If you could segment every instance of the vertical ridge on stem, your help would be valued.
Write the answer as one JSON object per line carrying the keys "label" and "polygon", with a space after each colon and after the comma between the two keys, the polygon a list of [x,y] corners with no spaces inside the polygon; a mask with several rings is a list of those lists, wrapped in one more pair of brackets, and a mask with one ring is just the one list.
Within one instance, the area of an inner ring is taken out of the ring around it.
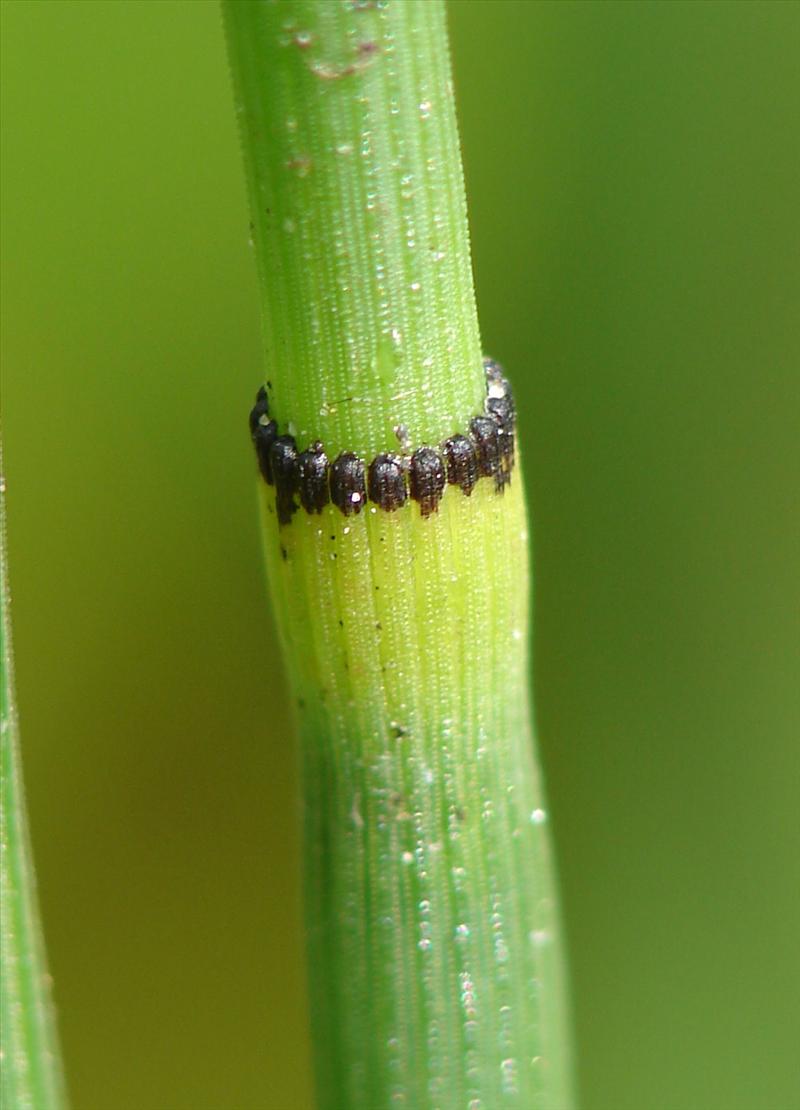
{"label": "vertical ridge on stem", "polygon": [[[472,284],[465,203],[442,4],[436,0],[293,0],[259,5],[228,0],[224,9],[249,188],[263,306],[269,415],[301,451],[319,441],[331,462],[331,500],[293,513],[282,485],[260,484],[265,558],[296,711],[303,766],[306,912],[310,998],[318,1100],[321,1110],[367,1110],[402,1105],[421,1110],[570,1110],[568,1050],[544,803],[533,756],[528,684],[528,538],[521,473],[514,463],[514,418],[500,369],[484,372]],[[430,490],[420,486],[424,463],[426,448]]]}

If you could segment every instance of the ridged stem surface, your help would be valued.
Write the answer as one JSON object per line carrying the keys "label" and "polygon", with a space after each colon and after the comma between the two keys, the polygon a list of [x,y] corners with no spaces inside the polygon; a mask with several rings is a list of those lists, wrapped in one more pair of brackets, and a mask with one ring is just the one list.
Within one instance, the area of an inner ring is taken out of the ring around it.
{"label": "ridged stem surface", "polygon": [[[469,496],[448,484],[437,511],[425,517],[411,500],[392,513],[372,503],[349,517],[332,505],[279,524],[274,488],[262,483],[261,503],[269,583],[295,701],[303,761],[306,919],[318,1103],[327,1110],[368,1110],[404,1106],[418,1110],[569,1109],[569,1064],[545,809],[533,755],[528,683],[528,538],[520,466],[504,490],[484,476]],[[302,449],[319,438],[332,458],[344,449],[364,456],[398,448],[400,424],[405,452],[467,430],[486,395],[471,277],[464,198],[442,4],[433,1],[232,3],[224,7],[253,217],[253,235],[262,289],[270,412]]]}
{"label": "ridged stem surface", "polygon": [[234,2],[225,9],[248,176],[252,225],[262,297],[265,346],[273,414],[303,441],[319,435],[333,455],[346,449],[372,454],[397,448],[396,426],[406,426],[413,442],[437,442],[483,406],[483,374],[470,266],[465,204],[442,5],[428,0],[365,4],[298,0],[270,4]]}

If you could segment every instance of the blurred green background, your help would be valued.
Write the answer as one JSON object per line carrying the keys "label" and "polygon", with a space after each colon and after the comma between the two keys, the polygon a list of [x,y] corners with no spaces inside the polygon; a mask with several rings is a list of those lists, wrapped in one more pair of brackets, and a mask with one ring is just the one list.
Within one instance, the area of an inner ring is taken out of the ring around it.
{"label": "blurred green background", "polygon": [[[800,605],[798,516],[800,399],[800,5],[774,3],[544,3],[456,0],[450,12],[484,347],[509,366],[519,395],[536,538],[536,681],[541,742],[551,797],[571,959],[584,1110],[794,1110],[799,1104]],[[293,751],[260,560],[253,467],[243,419],[261,375],[256,284],[219,15],[212,2],[13,2],[3,5],[4,411],[19,702],[40,890],[75,1110],[305,1110],[310,1097],[302,983]]]}

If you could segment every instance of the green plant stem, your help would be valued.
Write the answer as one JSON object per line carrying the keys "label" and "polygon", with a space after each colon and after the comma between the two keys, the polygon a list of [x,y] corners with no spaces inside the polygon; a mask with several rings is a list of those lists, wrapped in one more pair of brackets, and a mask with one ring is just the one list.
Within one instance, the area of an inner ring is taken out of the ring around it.
{"label": "green plant stem", "polygon": [[234,2],[225,9],[247,168],[252,224],[262,296],[265,346],[274,416],[283,424],[291,422],[300,441],[319,434],[333,457],[342,449],[360,449],[368,456],[397,448],[396,425],[411,428],[423,442],[439,442],[468,414],[481,409],[484,387],[470,264],[465,202],[442,8],[438,1],[365,5],[290,1],[272,6]]}
{"label": "green plant stem", "polygon": [[[528,689],[528,539],[520,469],[503,493],[483,478],[470,497],[449,485],[437,512],[424,519],[414,503],[389,513],[372,505],[347,518],[332,506],[279,525],[273,488],[262,486],[262,513],[268,576],[297,710],[304,772],[305,886],[312,1025],[319,1105],[332,1110],[366,1110],[402,1104],[420,1110],[493,1110],[499,1106],[569,1110],[569,1056],[545,810],[533,756]],[[264,314],[268,385],[272,414],[304,447],[319,438],[332,458],[343,448],[369,458],[378,451],[404,450],[466,432],[485,395],[470,266],[464,197],[442,4],[436,0],[324,3],[303,0],[258,4],[229,1],[224,10],[246,166]]]}
{"label": "green plant stem", "polygon": [[2,593],[2,620],[0,624],[0,656],[2,660],[2,678],[0,684],[0,1104],[4,1110],[59,1110],[66,1102],[37,905],[34,873],[25,811],[14,688],[5,528],[5,488],[0,454],[0,586]]}

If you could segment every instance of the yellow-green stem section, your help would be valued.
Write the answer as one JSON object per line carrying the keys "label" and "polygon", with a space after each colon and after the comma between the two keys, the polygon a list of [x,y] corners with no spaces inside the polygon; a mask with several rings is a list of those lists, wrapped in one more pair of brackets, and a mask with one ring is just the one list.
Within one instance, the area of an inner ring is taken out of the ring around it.
{"label": "yellow-green stem section", "polygon": [[519,474],[503,495],[484,479],[469,498],[451,486],[436,515],[424,520],[415,505],[390,514],[374,508],[348,520],[332,507],[318,517],[298,513],[291,525],[278,528],[272,490],[263,492],[263,513],[270,584],[292,679],[302,740],[305,792],[306,902],[319,1104],[326,1108],[446,1108],[545,1107],[562,1110],[569,1106],[557,938],[547,841],[547,817],[532,756],[527,689],[527,531]]}
{"label": "yellow-green stem section", "polygon": [[[391,514],[370,504],[349,518],[330,505],[317,516],[299,510],[288,524],[277,523],[274,489],[262,485],[262,511],[269,582],[295,701],[302,752],[305,826],[305,904],[318,1103],[325,1110],[497,1110],[569,1110],[571,1102],[556,917],[547,844],[547,816],[533,759],[528,690],[528,540],[520,466],[501,494],[483,477],[470,497],[448,485],[437,512],[425,519],[412,501]],[[485,395],[444,19],[439,0],[356,0],[231,3],[224,9],[252,212],[252,227],[262,293],[269,400],[282,432],[296,434],[300,450],[319,438],[332,459],[343,449],[369,459],[380,450],[404,450],[466,432]]]}

